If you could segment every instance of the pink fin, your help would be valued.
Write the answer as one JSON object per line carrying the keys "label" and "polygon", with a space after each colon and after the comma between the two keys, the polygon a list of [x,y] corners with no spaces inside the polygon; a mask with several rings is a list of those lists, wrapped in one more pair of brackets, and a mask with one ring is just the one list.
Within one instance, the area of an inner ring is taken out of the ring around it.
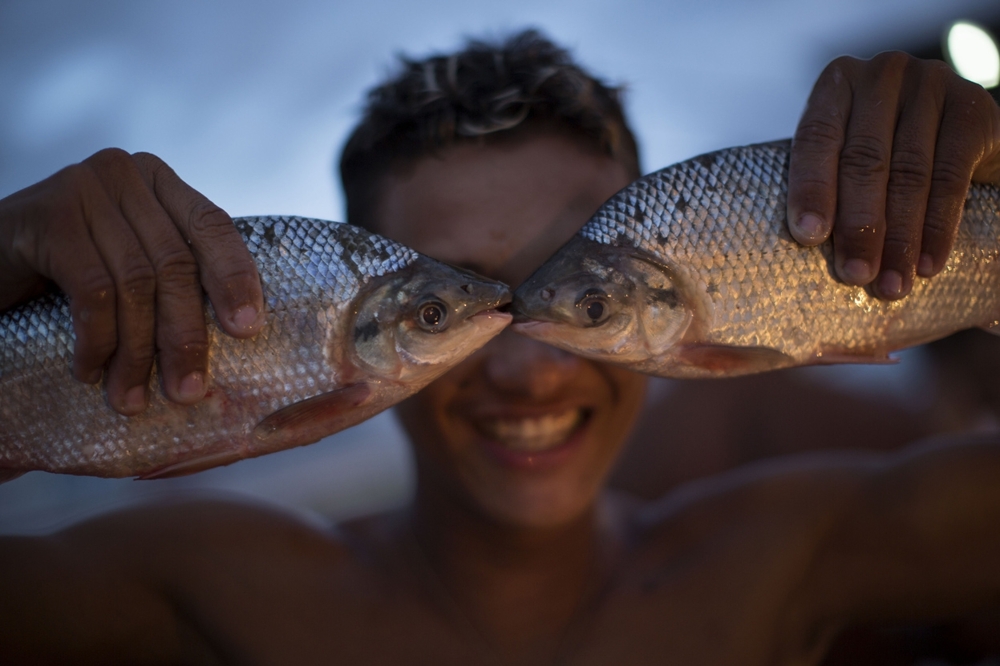
{"label": "pink fin", "polygon": [[350,424],[345,417],[367,400],[372,393],[367,383],[355,384],[290,405],[266,417],[253,430],[255,455],[309,444],[338,431]]}
{"label": "pink fin", "polygon": [[996,320],[990,323],[979,327],[980,329],[997,336],[1000,336],[1000,320]]}
{"label": "pink fin", "polygon": [[27,472],[23,471],[10,469],[4,469],[0,468],[0,483],[4,483],[15,479],[21,476]]}
{"label": "pink fin", "polygon": [[144,474],[136,478],[140,480],[147,480],[178,477],[192,474],[209,469],[234,463],[246,457],[241,451],[224,451],[172,464]]}
{"label": "pink fin", "polygon": [[678,354],[685,363],[722,376],[755,373],[787,367],[794,364],[792,357],[776,349],[765,347],[749,347],[701,344],[683,346]]}
{"label": "pink fin", "polygon": [[849,364],[863,364],[894,365],[898,363],[898,359],[891,357],[886,353],[868,352],[870,353],[859,352],[854,354],[847,352],[823,352],[813,358],[812,363],[816,365]]}

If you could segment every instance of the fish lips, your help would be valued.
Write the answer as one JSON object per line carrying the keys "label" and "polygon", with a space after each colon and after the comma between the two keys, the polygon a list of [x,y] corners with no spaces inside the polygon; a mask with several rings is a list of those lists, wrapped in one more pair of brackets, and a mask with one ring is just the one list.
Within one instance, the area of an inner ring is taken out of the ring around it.
{"label": "fish lips", "polygon": [[513,316],[514,325],[536,322],[550,322],[561,323],[567,320],[556,305],[558,290],[585,290],[587,286],[601,280],[606,280],[613,271],[614,257],[608,256],[610,251],[619,250],[576,235],[515,290],[512,302],[508,310]]}

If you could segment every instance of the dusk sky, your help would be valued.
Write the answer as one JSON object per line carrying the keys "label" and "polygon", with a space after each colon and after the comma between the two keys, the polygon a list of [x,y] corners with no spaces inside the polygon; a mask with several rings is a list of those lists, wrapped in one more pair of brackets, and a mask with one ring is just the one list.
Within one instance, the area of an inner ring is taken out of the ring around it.
{"label": "dusk sky", "polygon": [[[844,52],[866,57],[889,47],[918,48],[938,41],[948,20],[1000,18],[997,0],[759,0],[747,3],[735,0],[603,2],[469,1],[216,2],[177,0],[171,2],[0,0],[0,198],[106,146],[157,153],[189,183],[234,215],[295,214],[342,220],[341,194],[334,178],[334,158],[356,118],[366,89],[392,70],[395,54],[423,55],[458,45],[464,36],[502,35],[531,25],[570,48],[583,64],[610,81],[627,85],[627,107],[641,144],[643,169],[649,171],[712,149],[791,136],[814,79],[830,59]],[[334,515],[345,515],[396,500],[409,489],[408,459],[391,419],[383,417],[322,444],[178,481],[178,485],[227,487]],[[151,492],[150,484],[55,477],[35,473],[0,487],[0,529],[29,529],[92,508]]]}

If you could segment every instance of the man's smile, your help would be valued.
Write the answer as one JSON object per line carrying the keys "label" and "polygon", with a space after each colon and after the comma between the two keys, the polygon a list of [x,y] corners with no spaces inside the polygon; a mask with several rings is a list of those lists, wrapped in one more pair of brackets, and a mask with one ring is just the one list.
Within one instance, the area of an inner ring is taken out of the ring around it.
{"label": "man's smile", "polygon": [[528,453],[536,453],[554,448],[565,441],[584,421],[586,413],[582,407],[576,407],[537,416],[523,416],[489,417],[474,419],[473,425],[481,434],[511,450]]}

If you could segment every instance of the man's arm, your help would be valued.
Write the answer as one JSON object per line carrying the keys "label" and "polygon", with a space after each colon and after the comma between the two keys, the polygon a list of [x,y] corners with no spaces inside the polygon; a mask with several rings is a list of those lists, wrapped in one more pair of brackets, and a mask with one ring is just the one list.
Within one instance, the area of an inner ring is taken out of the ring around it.
{"label": "man's arm", "polygon": [[804,610],[803,620],[818,634],[851,621],[927,621],[977,611],[1000,603],[1000,437],[971,436],[958,440],[953,437],[911,447],[878,463],[865,465],[852,483],[843,485],[838,509],[815,549],[815,556],[798,590],[796,607]]}
{"label": "man's arm", "polygon": [[353,566],[353,555],[335,535],[280,509],[215,499],[183,499],[102,515],[47,537],[0,537],[0,664],[216,664],[256,645],[282,649],[281,618],[291,610],[306,613],[317,606],[317,594],[325,613],[336,607],[338,588],[327,585],[338,575],[356,585],[362,577]]}

